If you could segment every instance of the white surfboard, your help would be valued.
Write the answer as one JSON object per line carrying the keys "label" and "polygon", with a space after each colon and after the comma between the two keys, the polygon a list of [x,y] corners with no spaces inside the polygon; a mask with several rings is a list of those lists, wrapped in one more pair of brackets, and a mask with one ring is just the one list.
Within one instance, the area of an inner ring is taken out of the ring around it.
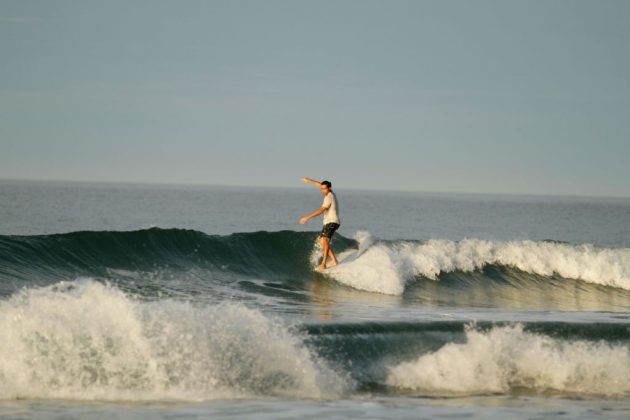
{"label": "white surfboard", "polygon": [[328,273],[332,273],[339,267],[343,265],[348,264],[354,261],[358,258],[364,253],[365,249],[352,249],[344,251],[337,256],[338,264],[333,266],[328,267],[324,270],[319,270],[316,266],[314,271],[324,274]]}

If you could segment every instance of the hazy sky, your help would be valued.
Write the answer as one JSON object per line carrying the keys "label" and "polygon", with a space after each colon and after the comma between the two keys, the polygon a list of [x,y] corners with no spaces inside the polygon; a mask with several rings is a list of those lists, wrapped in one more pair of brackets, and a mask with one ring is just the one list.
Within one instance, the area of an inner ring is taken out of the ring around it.
{"label": "hazy sky", "polygon": [[474,1],[298,1],[94,1],[0,1],[0,178],[297,186],[301,175],[331,179],[337,187],[442,191],[571,194],[630,196],[630,1]]}

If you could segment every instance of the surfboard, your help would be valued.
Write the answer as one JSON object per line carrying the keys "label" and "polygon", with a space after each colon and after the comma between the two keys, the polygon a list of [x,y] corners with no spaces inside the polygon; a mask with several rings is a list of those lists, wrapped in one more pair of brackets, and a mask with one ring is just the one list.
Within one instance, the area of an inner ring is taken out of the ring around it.
{"label": "surfboard", "polygon": [[328,267],[324,270],[320,270],[316,266],[313,271],[323,274],[332,273],[339,267],[350,263],[354,261],[358,258],[363,254],[364,250],[353,249],[344,251],[337,256],[338,264],[334,266]]}

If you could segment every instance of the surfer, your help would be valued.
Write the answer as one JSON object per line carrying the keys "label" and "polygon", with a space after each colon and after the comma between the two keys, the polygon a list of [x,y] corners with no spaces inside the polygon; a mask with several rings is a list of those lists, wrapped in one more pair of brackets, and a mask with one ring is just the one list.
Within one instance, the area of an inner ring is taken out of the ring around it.
{"label": "surfer", "polygon": [[317,270],[322,270],[327,269],[327,260],[330,256],[331,262],[328,266],[335,266],[338,262],[334,253],[330,246],[330,242],[335,232],[340,227],[340,221],[338,211],[337,199],[333,191],[331,182],[327,181],[319,182],[309,178],[303,177],[303,182],[319,187],[324,198],[322,205],[319,209],[308,215],[301,218],[299,223],[304,224],[309,220],[323,214],[323,228],[319,238],[320,243],[323,249],[323,255],[321,263]]}

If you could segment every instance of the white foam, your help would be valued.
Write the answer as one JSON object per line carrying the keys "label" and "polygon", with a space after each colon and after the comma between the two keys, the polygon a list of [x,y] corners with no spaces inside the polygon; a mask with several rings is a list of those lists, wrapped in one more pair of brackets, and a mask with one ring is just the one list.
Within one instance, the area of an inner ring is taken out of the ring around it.
{"label": "white foam", "polygon": [[430,393],[445,394],[464,394],[505,393],[516,388],[525,388],[540,391],[555,391],[574,394],[617,396],[630,395],[630,347],[626,345],[611,345],[603,342],[563,341],[536,334],[524,332],[521,325],[504,327],[496,327],[486,333],[469,328],[466,335],[468,341],[463,344],[449,343],[437,351],[390,368],[387,383],[392,386]]}
{"label": "white foam", "polygon": [[[367,291],[398,295],[403,292],[406,281],[419,275],[435,281],[440,273],[444,272],[477,270],[488,264],[495,264],[515,267],[523,271],[545,276],[557,274],[563,277],[630,290],[630,249],[617,249],[601,248],[590,245],[574,245],[546,242],[522,241],[511,241],[507,242],[467,239],[458,242],[445,240],[430,240],[424,243],[404,242],[389,244],[378,242],[371,245],[356,259],[329,272],[335,279],[350,286]],[[361,242],[372,243],[367,240],[364,232],[356,237]]]}
{"label": "white foam", "polygon": [[[342,283],[357,289],[386,294],[399,295],[404,291],[404,280],[400,273],[402,268],[396,264],[396,256],[393,252],[383,245],[378,244],[374,245],[372,236],[368,232],[358,231],[355,235],[355,239],[358,243],[358,250],[354,249],[345,251],[337,256],[340,264],[326,270],[325,274]],[[321,257],[321,248],[317,243],[311,255],[311,264],[313,268],[317,266]]]}
{"label": "white foam", "polygon": [[300,336],[283,324],[243,305],[230,303],[209,307],[197,307],[187,303],[170,301],[144,302],[131,298],[116,288],[88,280],[21,292],[0,304],[0,399],[27,398],[47,398],[121,400],[194,399],[230,398],[256,394],[297,396],[312,398],[326,397],[342,391],[344,381],[305,347]]}

